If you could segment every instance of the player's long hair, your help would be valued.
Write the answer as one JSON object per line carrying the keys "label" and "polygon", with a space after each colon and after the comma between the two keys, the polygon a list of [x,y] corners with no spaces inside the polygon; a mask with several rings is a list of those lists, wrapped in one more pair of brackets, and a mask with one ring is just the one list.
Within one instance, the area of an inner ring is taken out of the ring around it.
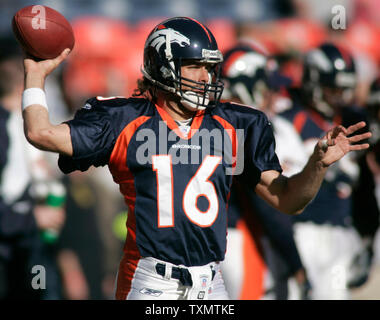
{"label": "player's long hair", "polygon": [[157,96],[156,94],[158,90],[163,94],[171,97],[171,99],[178,99],[177,96],[176,96],[171,93],[161,89],[161,88],[151,83],[147,78],[143,77],[137,80],[137,88],[133,91],[132,96],[133,97],[140,97],[145,98],[149,100],[153,103],[157,102],[156,101]]}
{"label": "player's long hair", "polygon": [[157,87],[150,82],[147,78],[143,77],[137,80],[137,87],[134,91],[132,95],[132,97],[140,97],[145,98],[149,100],[153,103],[155,103],[156,98],[156,94]]}
{"label": "player's long hair", "polygon": [[133,92],[132,96],[135,97],[140,97],[145,96],[146,92],[149,92],[152,88],[153,90],[153,86],[149,80],[144,77],[143,77],[137,80],[137,87]]}

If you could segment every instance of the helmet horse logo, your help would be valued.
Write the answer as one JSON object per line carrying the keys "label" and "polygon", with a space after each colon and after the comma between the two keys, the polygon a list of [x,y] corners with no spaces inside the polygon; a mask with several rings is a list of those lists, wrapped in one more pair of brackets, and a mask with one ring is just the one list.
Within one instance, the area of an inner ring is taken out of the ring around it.
{"label": "helmet horse logo", "polygon": [[168,42],[169,43],[177,43],[182,47],[191,45],[190,44],[190,39],[185,36],[179,32],[173,29],[169,28],[165,29],[160,29],[152,33],[146,42],[146,47],[151,46],[155,48],[158,53],[160,49],[163,44]]}

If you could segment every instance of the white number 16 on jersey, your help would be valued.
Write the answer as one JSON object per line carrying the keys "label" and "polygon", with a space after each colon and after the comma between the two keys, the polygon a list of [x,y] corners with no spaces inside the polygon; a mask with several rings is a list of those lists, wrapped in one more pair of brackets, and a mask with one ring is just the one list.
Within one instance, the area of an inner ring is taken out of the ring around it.
{"label": "white number 16 on jersey", "polygon": [[[213,224],[218,214],[219,208],[219,200],[213,183],[208,180],[218,166],[221,162],[222,158],[218,156],[209,156],[205,157],[194,176],[191,179],[184,191],[182,202],[184,211],[189,220],[201,227],[207,227]],[[152,157],[153,170],[156,171],[157,183],[157,196],[158,218],[158,227],[174,227],[174,221],[173,176],[171,155],[156,155]],[[209,204],[207,211],[201,211],[197,206],[197,201],[200,196],[206,197]]]}

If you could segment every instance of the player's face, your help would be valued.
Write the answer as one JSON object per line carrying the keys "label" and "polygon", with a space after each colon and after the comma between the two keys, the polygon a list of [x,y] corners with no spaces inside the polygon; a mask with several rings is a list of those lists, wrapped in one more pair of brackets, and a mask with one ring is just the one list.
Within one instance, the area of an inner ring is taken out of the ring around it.
{"label": "player's face", "polygon": [[204,84],[210,83],[211,79],[211,73],[210,75],[211,68],[210,64],[195,62],[197,61],[190,61],[183,64],[181,68],[181,74],[182,78],[185,78],[202,84],[203,85],[196,84],[189,81],[183,80],[182,83],[182,90],[185,91],[191,90],[189,91],[197,92],[197,88],[199,89],[198,92],[202,94],[204,89]]}
{"label": "player's face", "polygon": [[323,97],[328,104],[332,107],[342,106],[346,105],[350,103],[352,99],[352,90],[340,88],[334,88],[324,87],[323,90]]}

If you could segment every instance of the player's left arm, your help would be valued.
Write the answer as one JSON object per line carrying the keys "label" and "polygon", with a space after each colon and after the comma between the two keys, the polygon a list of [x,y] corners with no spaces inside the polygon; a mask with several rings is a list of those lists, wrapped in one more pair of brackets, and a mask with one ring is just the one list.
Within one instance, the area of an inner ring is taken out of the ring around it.
{"label": "player's left arm", "polygon": [[371,136],[370,132],[359,134],[354,133],[366,126],[365,122],[360,122],[347,128],[342,126],[338,126],[327,132],[325,136],[316,144],[314,151],[304,169],[299,173],[288,178],[276,171],[272,170],[262,172],[260,181],[256,187],[256,192],[271,205],[280,211],[290,214],[297,214],[302,212],[308,204],[316,195],[321,185],[327,170],[329,166],[340,159],[351,151],[367,149],[370,145],[366,143],[359,143]]}

